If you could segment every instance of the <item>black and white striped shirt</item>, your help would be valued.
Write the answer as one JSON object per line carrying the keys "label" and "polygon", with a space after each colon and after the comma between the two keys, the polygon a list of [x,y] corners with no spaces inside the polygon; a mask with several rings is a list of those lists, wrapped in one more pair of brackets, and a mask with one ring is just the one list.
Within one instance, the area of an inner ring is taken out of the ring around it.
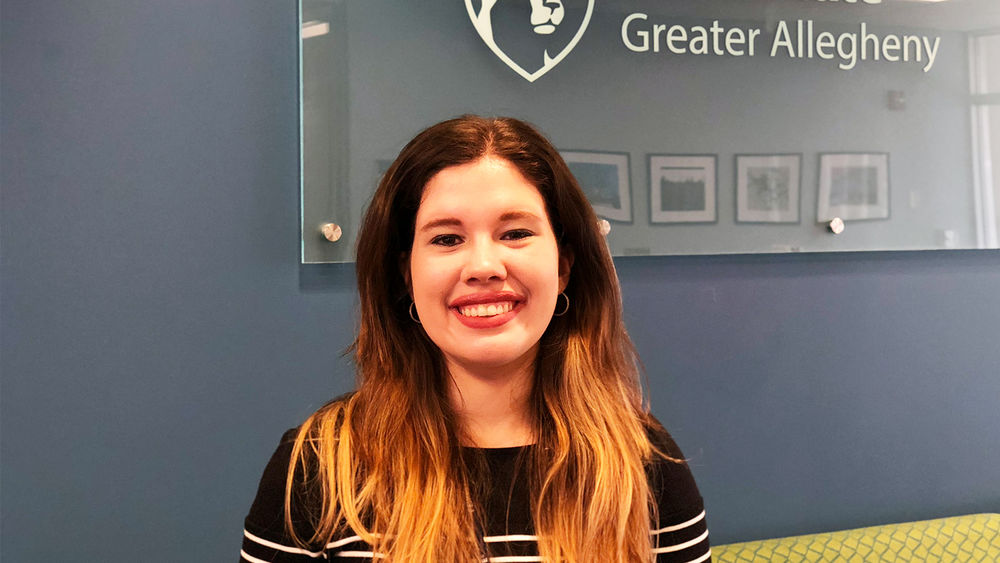
{"label": "black and white striped shirt", "polygon": [[[286,433],[264,472],[256,498],[245,521],[240,563],[313,563],[319,561],[342,563],[370,562],[377,558],[369,545],[353,534],[336,537],[326,545],[305,549],[297,547],[288,537],[283,524],[284,487],[295,430]],[[658,499],[659,519],[650,529],[657,563],[701,563],[711,560],[708,533],[702,500],[687,464],[659,461],[649,468],[649,479]],[[490,563],[518,563],[541,562],[530,514],[527,488],[514,486],[517,477],[518,457],[532,446],[483,450],[493,483],[501,484],[484,492],[485,534],[482,541],[488,556],[483,559]],[[671,456],[681,459],[682,453],[668,434],[651,432],[654,443]]]}

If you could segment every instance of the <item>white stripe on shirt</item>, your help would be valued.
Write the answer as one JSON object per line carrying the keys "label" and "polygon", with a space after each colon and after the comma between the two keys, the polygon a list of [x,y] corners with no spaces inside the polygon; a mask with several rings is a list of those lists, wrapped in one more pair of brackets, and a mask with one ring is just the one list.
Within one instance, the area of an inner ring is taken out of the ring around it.
{"label": "white stripe on shirt", "polygon": [[243,550],[241,550],[240,554],[243,559],[250,563],[269,563],[265,561],[249,555]]}
{"label": "white stripe on shirt", "polygon": [[254,542],[267,547],[288,553],[303,554],[313,558],[322,557],[324,552],[312,552],[301,548],[282,545],[256,536],[245,529],[243,534],[249,539]]}
{"label": "white stripe on shirt", "polygon": [[678,544],[662,547],[660,547],[653,549],[653,553],[665,553],[679,551],[697,544],[705,540],[708,536],[708,529],[703,534],[692,540]]}
{"label": "white stripe on shirt", "polygon": [[515,541],[537,541],[538,537],[535,535],[525,535],[520,535],[489,536],[483,536],[483,541],[486,543],[504,542]]}
{"label": "white stripe on shirt", "polygon": [[334,541],[327,544],[326,549],[332,549],[351,543],[356,542],[361,540],[360,536],[356,535]]}
{"label": "white stripe on shirt", "polygon": [[706,516],[706,512],[703,510],[699,515],[685,522],[675,525],[667,526],[651,532],[653,535],[657,534],[679,530],[690,526],[701,520]]}
{"label": "white stripe on shirt", "polygon": [[[332,549],[355,542],[363,541],[358,535],[352,536],[328,543],[325,551],[313,552],[297,547],[287,546],[258,537],[244,529],[244,535],[253,542],[282,552],[307,555],[312,558],[322,557],[327,550]],[[708,537],[707,530],[698,537],[683,543],[655,548],[651,551],[655,554],[679,551],[700,543]],[[490,557],[487,561],[491,563],[518,563],[539,562],[543,560],[537,554],[527,556],[508,556]],[[538,541],[537,535],[505,535],[503,536],[483,536],[484,543],[492,543],[522,541]],[[664,527],[655,531],[651,530],[651,535],[674,531],[689,527],[704,519],[706,514],[704,510],[697,516],[680,524]],[[376,554],[371,551],[343,551],[332,555],[340,557],[368,558],[372,559],[385,557],[383,553]],[[241,556],[251,563],[266,563],[268,562],[251,556],[241,549]],[[689,563],[701,563],[709,558],[711,554],[710,548],[705,554]]]}

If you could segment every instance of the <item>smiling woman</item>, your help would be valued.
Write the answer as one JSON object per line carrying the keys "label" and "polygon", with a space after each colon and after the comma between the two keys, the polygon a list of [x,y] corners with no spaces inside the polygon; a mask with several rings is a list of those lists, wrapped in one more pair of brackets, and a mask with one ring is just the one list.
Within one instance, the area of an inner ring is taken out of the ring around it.
{"label": "smiling woman", "polygon": [[[478,395],[487,401],[510,392],[514,383],[517,397],[530,391],[531,373],[540,340],[553,315],[557,295],[565,289],[569,276],[569,257],[561,257],[541,195],[510,162],[489,155],[471,163],[450,167],[436,174],[426,186],[416,218],[416,230],[409,261],[409,289],[425,331],[442,352],[448,372],[455,383],[453,403],[465,410],[465,403]],[[529,436],[528,427],[509,435],[500,431],[488,445],[508,446],[508,436]],[[528,417],[516,421],[527,425]],[[480,436],[477,445],[486,445]]]}
{"label": "smiling woman", "polygon": [[334,557],[342,561],[551,561],[568,562],[707,561],[710,555],[703,503],[682,454],[669,435],[644,407],[635,354],[622,322],[621,299],[613,265],[589,203],[556,150],[532,127],[515,119],[466,116],[427,128],[406,146],[384,176],[368,209],[358,242],[357,270],[362,324],[354,348],[359,374],[358,391],[330,402],[284,437],[267,468],[247,519],[242,556],[244,561],[306,561]]}

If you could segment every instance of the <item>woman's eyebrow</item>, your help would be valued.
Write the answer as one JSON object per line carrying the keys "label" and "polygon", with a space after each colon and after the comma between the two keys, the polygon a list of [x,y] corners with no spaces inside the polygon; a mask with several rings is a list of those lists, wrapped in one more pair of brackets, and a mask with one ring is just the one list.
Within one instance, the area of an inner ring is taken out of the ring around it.
{"label": "woman's eyebrow", "polygon": [[434,229],[440,227],[454,227],[461,226],[462,224],[461,220],[451,217],[446,217],[433,220],[421,226],[420,231],[425,231]]}
{"label": "woman's eyebrow", "polygon": [[543,219],[534,213],[527,211],[509,211],[502,214],[498,219],[502,222],[525,219],[528,220],[541,220]]}
{"label": "woman's eyebrow", "polygon": [[[534,220],[539,221],[543,219],[536,214],[528,211],[518,210],[506,211],[498,217],[498,222],[506,222],[520,220]],[[460,219],[453,217],[445,217],[432,220],[423,225],[418,230],[422,232],[441,227],[459,227],[463,224]]]}

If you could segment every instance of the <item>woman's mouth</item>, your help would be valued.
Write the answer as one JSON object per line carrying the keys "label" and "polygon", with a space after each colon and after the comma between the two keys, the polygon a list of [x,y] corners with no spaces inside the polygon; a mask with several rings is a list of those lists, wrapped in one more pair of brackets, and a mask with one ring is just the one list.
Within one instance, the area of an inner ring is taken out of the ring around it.
{"label": "woman's mouth", "polygon": [[526,300],[516,293],[503,291],[505,292],[482,292],[456,298],[449,306],[459,321],[467,327],[479,329],[494,328],[504,325],[516,316]]}
{"label": "woman's mouth", "polygon": [[494,303],[473,305],[458,307],[459,313],[464,317],[491,317],[509,312],[514,308],[515,303],[511,301],[505,301]]}

